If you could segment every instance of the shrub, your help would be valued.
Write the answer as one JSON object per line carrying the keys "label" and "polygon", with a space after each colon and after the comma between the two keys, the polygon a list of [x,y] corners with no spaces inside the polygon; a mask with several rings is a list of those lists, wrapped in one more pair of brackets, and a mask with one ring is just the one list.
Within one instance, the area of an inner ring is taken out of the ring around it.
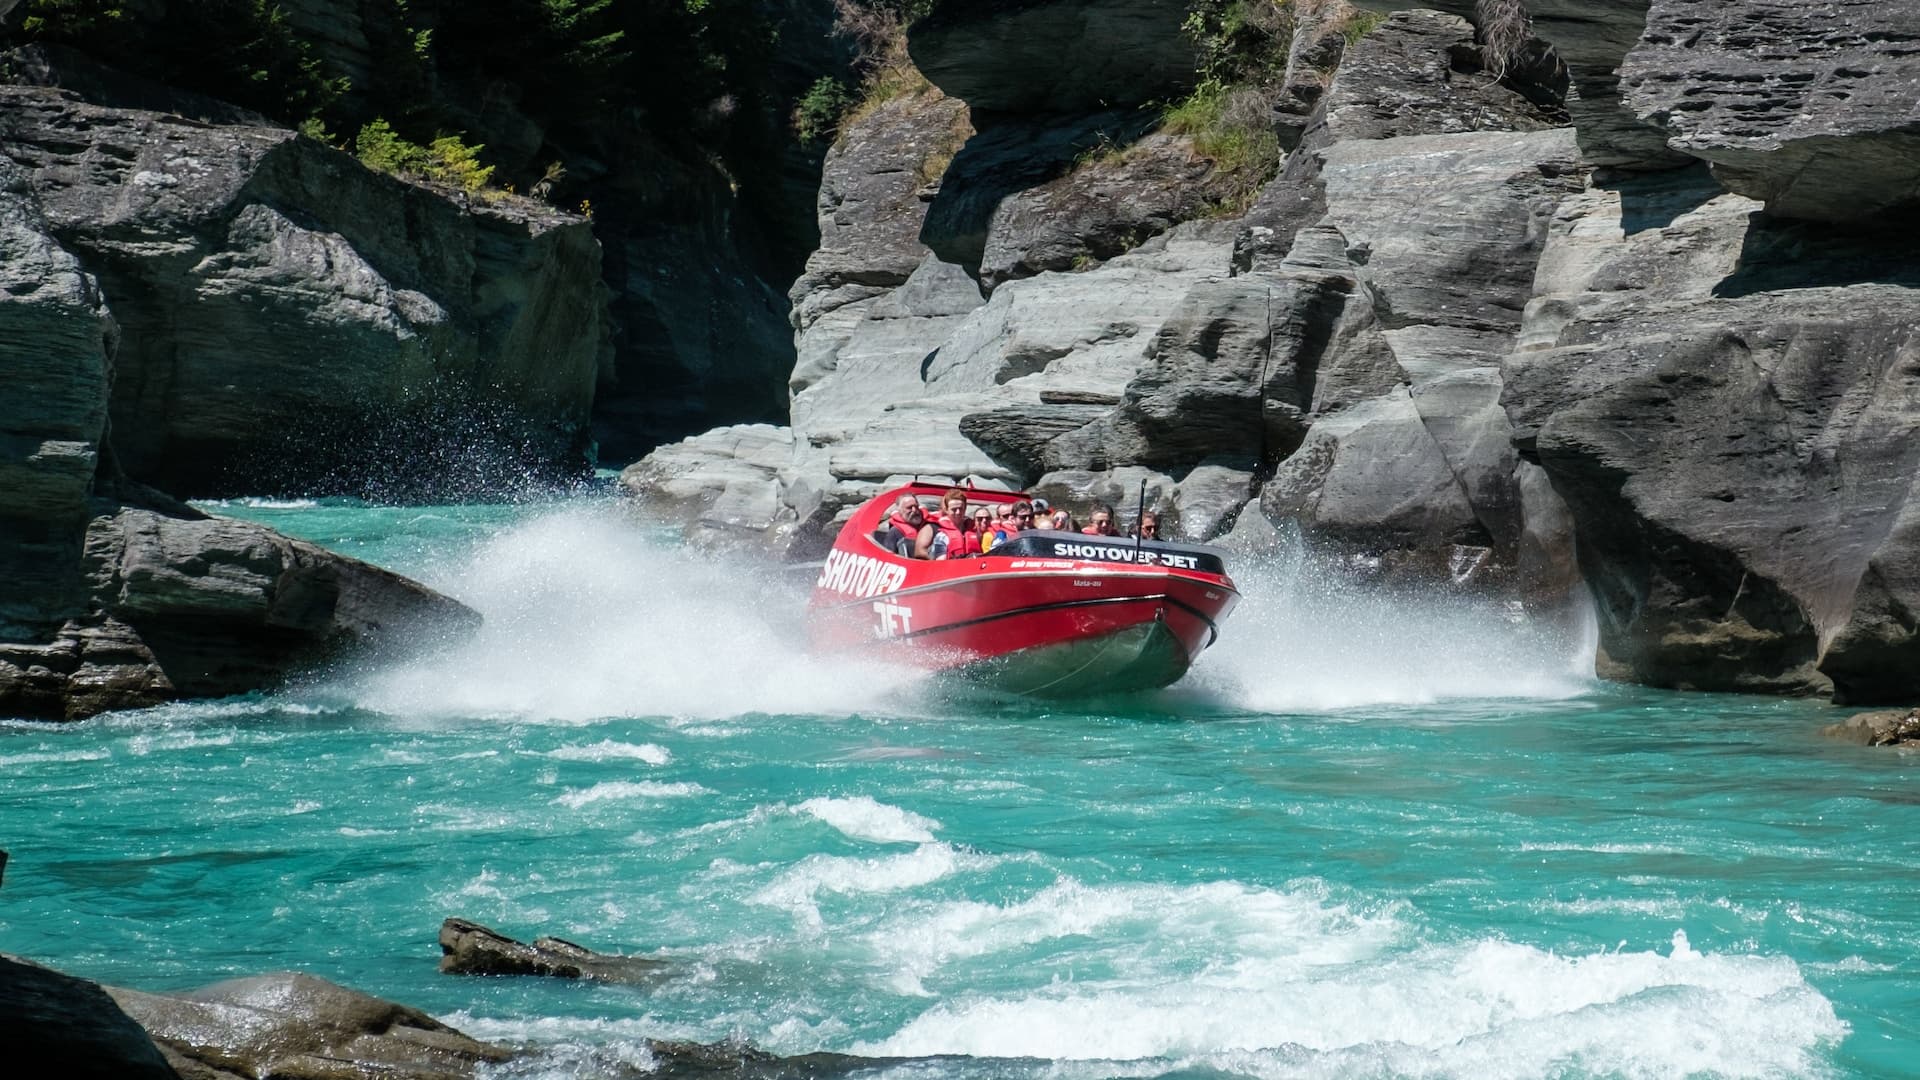
{"label": "shrub", "polygon": [[866,112],[888,100],[927,90],[931,86],[913,63],[907,47],[907,27],[932,9],[932,0],[835,0],[835,32],[854,40],[856,53],[854,66],[861,76],[861,99],[854,112]]}
{"label": "shrub", "polygon": [[840,80],[831,76],[823,76],[812,85],[795,106],[793,113],[793,129],[802,143],[809,144],[833,137],[837,131],[841,118],[857,100],[856,95]]}
{"label": "shrub", "polygon": [[495,170],[479,161],[484,145],[467,145],[458,136],[441,134],[425,146],[410,141],[396,132],[386,120],[377,118],[362,127],[354,140],[355,154],[366,167],[387,173],[425,179],[453,186],[468,193],[477,193],[487,186]]}
{"label": "shrub", "polygon": [[429,179],[453,185],[468,193],[475,193],[488,185],[495,167],[480,165],[479,156],[485,145],[466,146],[458,136],[442,135],[433,140],[427,148],[426,174]]}
{"label": "shrub", "polygon": [[1212,160],[1224,183],[1226,193],[1217,207],[1222,214],[1243,211],[1264,183],[1276,173],[1283,153],[1269,120],[1270,100],[1260,87],[1229,86],[1210,80],[1202,82],[1190,96],[1165,111],[1161,131],[1191,138],[1195,152]]}
{"label": "shrub", "polygon": [[399,136],[383,118],[376,118],[362,127],[354,139],[355,154],[364,165],[377,171],[396,174],[420,174],[424,172],[428,154],[424,148]]}

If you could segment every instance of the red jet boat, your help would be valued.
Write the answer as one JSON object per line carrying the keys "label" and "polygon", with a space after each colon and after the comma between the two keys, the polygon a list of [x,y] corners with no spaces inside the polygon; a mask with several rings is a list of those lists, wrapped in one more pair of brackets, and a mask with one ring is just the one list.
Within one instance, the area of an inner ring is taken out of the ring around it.
{"label": "red jet boat", "polygon": [[[1180,678],[1218,635],[1218,627],[1239,599],[1218,548],[1046,530],[1028,530],[980,555],[928,560],[903,557],[887,545],[894,535],[887,518],[901,496],[909,493],[931,508],[949,488],[917,483],[888,491],[862,506],[842,528],[814,586],[810,620],[815,647],[825,651],[858,651],[931,670],[961,674],[1016,693],[1059,695],[1164,687]],[[970,505],[1011,503],[1027,497],[1014,492],[968,490]]]}

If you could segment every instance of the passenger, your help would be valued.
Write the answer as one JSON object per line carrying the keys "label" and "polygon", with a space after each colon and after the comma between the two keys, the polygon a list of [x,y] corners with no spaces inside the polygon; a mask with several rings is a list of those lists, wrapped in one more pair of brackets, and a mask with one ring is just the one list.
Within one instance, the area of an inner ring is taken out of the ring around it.
{"label": "passenger", "polygon": [[1158,515],[1156,511],[1148,510],[1142,513],[1136,535],[1140,538],[1146,540],[1158,540]]}
{"label": "passenger", "polygon": [[968,497],[965,490],[953,487],[942,496],[942,512],[931,522],[939,535],[935,542],[937,547],[930,555],[934,558],[961,558],[982,553],[981,534],[971,529],[972,523],[967,513]]}
{"label": "passenger", "polygon": [[1074,532],[1078,531],[1077,524],[1068,510],[1064,508],[1056,508],[1052,512],[1048,527],[1058,531]]}
{"label": "passenger", "polygon": [[902,494],[887,520],[890,530],[888,548],[904,558],[929,559],[936,529],[927,521],[924,511],[916,497],[911,494]]}
{"label": "passenger", "polygon": [[1110,505],[1103,503],[1096,503],[1091,510],[1089,525],[1081,530],[1082,535],[1113,536],[1117,535],[1113,520],[1113,511]]}
{"label": "passenger", "polygon": [[1047,499],[1037,497],[1032,500],[1032,505],[1034,513],[1035,527],[1046,527],[1050,521],[1052,509]]}
{"label": "passenger", "polygon": [[1015,537],[1021,532],[1033,528],[1033,511],[1032,504],[1024,499],[1010,504],[1003,505],[1004,515],[995,525],[995,544],[1003,543]]}
{"label": "passenger", "polygon": [[990,551],[995,539],[993,531],[994,515],[992,508],[984,505],[973,508],[971,516],[973,530],[979,535],[982,554]]}

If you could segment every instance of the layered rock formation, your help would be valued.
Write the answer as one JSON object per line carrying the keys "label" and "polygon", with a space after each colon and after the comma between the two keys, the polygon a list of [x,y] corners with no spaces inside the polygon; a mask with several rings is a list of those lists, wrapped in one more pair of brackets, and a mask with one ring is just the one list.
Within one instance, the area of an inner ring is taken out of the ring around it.
{"label": "layered rock formation", "polygon": [[[0,86],[0,149],[19,169],[53,236],[92,273],[113,310],[120,334],[111,411],[118,463],[128,476],[181,495],[354,488],[366,474],[392,485],[391,458],[405,455],[420,490],[447,481],[445,447],[493,460],[497,486],[517,483],[525,472],[564,472],[585,462],[588,423],[602,350],[599,249],[584,221],[525,203],[455,200],[369,171],[345,155],[271,125],[197,123],[169,114],[93,105],[57,90]],[[477,461],[460,462],[461,480],[488,473]]]}
{"label": "layered rock formation", "polygon": [[[1160,41],[1033,71],[992,61],[999,8],[946,9],[913,52],[979,130],[940,177],[926,175],[930,137],[957,122],[924,101],[870,114],[834,150],[823,191],[821,268],[796,285],[793,428],[722,431],[664,451],[627,476],[629,487],[668,506],[704,506],[696,531],[765,543],[796,557],[817,550],[847,506],[892,478],[929,473],[1088,499],[1146,488],[1191,537],[1219,535],[1247,503],[1344,564],[1499,586],[1528,601],[1564,596],[1583,571],[1599,610],[1603,672],[1659,685],[1799,692],[1875,701],[1920,693],[1920,552],[1907,503],[1916,483],[1913,264],[1893,240],[1914,200],[1910,16],[1896,5],[1705,4],[1684,0],[1530,4],[1531,28],[1496,55],[1466,18],[1514,19],[1516,4],[1448,2],[1440,13],[1370,2],[1392,17],[1350,47],[1282,168],[1242,220],[1180,223],[1110,259],[1097,247],[1121,219],[1183,218],[1177,170],[1105,200],[1134,207],[1081,213],[1103,188],[1048,149],[1073,137],[1045,134],[1029,174],[962,165],[994,158],[995,131],[1071,131],[1074,120],[1042,117],[1028,86],[1088,108],[1056,83],[1067,74],[1152,66]],[[1103,1],[1018,5],[1011,20],[1094,19]]]}
{"label": "layered rock formation", "polygon": [[[69,718],[189,696],[228,694],[272,685],[292,670],[326,660],[348,647],[425,643],[476,618],[463,607],[398,576],[248,523],[212,519],[124,475],[116,425],[110,419],[126,338],[96,278],[63,242],[31,173],[0,156],[0,386],[0,513],[0,715]],[[169,249],[171,234],[123,222],[122,243]],[[19,122],[19,113],[0,115],[0,125]]]}

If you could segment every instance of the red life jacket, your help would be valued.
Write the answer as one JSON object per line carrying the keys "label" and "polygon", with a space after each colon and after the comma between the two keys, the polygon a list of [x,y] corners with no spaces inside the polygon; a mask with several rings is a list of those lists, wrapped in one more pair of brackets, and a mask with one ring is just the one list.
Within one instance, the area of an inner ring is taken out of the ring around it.
{"label": "red life jacket", "polygon": [[1016,537],[1021,530],[1013,518],[1009,518],[994,522],[992,530],[996,535],[996,543],[1003,543]]}
{"label": "red life jacket", "polygon": [[938,532],[948,538],[944,558],[958,558],[982,553],[979,533],[964,527],[971,522],[966,516],[957,520],[942,512],[931,520]]}

